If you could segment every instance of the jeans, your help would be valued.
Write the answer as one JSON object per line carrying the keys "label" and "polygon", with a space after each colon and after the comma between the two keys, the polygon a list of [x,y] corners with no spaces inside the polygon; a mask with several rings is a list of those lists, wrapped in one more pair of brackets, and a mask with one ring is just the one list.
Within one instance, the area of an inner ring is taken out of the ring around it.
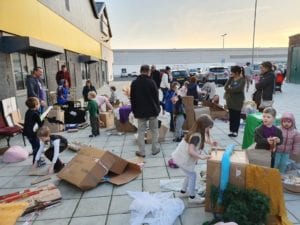
{"label": "jeans", "polygon": [[177,138],[181,138],[183,134],[183,130],[182,127],[184,123],[185,119],[183,114],[178,114],[180,115],[176,115],[175,120],[175,133],[174,137]]}
{"label": "jeans", "polygon": [[139,151],[141,154],[145,155],[145,132],[147,128],[147,123],[149,120],[149,128],[151,132],[152,136],[152,153],[157,153],[155,152],[159,151],[158,137],[158,122],[157,117],[152,117],[148,118],[142,118],[138,119],[138,138],[137,140]]}
{"label": "jeans", "polygon": [[229,120],[230,132],[233,132],[238,133],[239,128],[240,124],[240,120],[241,110],[237,111],[239,110],[229,109]]}
{"label": "jeans", "polygon": [[195,196],[196,182],[196,176],[197,176],[195,171],[188,171],[182,168],[181,169],[185,174],[184,183],[183,181],[182,191],[188,192],[187,193],[191,196]]}
{"label": "jeans", "polygon": [[276,152],[275,155],[275,163],[274,167],[278,169],[279,169],[280,173],[285,173],[287,164],[289,158],[289,154],[288,153],[284,153]]}
{"label": "jeans", "polygon": [[100,134],[99,127],[99,123],[98,116],[92,117],[94,116],[90,116],[90,123],[92,131],[92,133],[95,137],[96,136]]}
{"label": "jeans", "polygon": [[38,137],[34,136],[35,137],[27,137],[32,147],[33,159],[33,164],[34,164],[37,152],[38,152],[40,146],[40,142]]}

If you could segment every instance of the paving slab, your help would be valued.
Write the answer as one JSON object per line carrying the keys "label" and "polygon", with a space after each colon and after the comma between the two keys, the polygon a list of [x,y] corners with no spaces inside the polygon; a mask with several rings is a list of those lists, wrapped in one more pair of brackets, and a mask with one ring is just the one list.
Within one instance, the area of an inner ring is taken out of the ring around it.
{"label": "paving slab", "polygon": [[101,215],[106,215],[108,212],[109,203],[111,198],[109,197],[98,197],[94,198],[89,198],[81,199],[75,212],[74,217],[94,216]]}
{"label": "paving slab", "polygon": [[106,219],[107,216],[105,215],[101,216],[95,216],[79,217],[73,217],[69,225],[105,225]]}
{"label": "paving slab", "polygon": [[40,221],[36,221],[31,225],[68,225],[70,220],[70,218],[66,218],[68,219],[60,219],[46,220]]}
{"label": "paving slab", "polygon": [[143,177],[144,179],[159,178],[168,178],[168,174],[166,168],[167,167],[148,167],[147,169],[147,167],[143,169]]}
{"label": "paving slab", "polygon": [[113,185],[109,183],[104,183],[100,184],[96,187],[90,190],[85,191],[83,194],[82,198],[91,198],[98,197],[111,196],[112,194],[113,189]]}
{"label": "paving slab", "polygon": [[141,179],[139,180],[134,180],[126,184],[118,186],[114,186],[113,190],[113,194],[114,196],[117,195],[127,195],[127,191],[142,191],[142,181]]}
{"label": "paving slab", "polygon": [[133,199],[131,198],[127,195],[123,195],[121,196],[112,196],[111,205],[110,204],[109,214],[124,214],[129,213],[129,207]]}
{"label": "paving slab", "polygon": [[113,214],[108,216],[108,219],[106,224],[109,225],[119,225],[123,224],[123,225],[127,224],[129,225],[130,223],[130,214],[128,213],[124,214]]}

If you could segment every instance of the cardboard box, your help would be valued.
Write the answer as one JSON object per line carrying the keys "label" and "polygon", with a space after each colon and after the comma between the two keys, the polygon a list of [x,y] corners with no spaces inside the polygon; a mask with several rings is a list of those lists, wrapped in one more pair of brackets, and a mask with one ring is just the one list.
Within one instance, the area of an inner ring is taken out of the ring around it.
{"label": "cardboard box", "polygon": [[[92,147],[84,146],[74,158],[59,172],[57,176],[62,179],[76,186],[82,190],[86,190],[90,189],[94,187],[99,183],[107,181],[113,184],[118,185],[125,184],[139,176],[141,172],[140,167],[136,164],[129,162],[110,152],[98,149]],[[103,179],[104,175],[106,177]]]}
{"label": "cardboard box", "polygon": [[[159,129],[159,133],[158,142],[164,142],[165,140],[166,133],[168,132],[169,128],[166,127],[162,125]],[[147,130],[145,134],[145,141],[147,144],[151,144],[152,142],[152,134],[150,130]]]}
{"label": "cardboard box", "polygon": [[201,115],[206,114],[210,115],[210,111],[209,107],[196,107],[194,108],[195,120],[197,120]]}
{"label": "cardboard box", "polygon": [[111,112],[100,112],[100,116],[99,116],[101,121],[104,123],[104,127],[106,128],[110,128],[114,127],[114,114]]}
{"label": "cardboard box", "polygon": [[64,111],[63,111],[60,109],[51,109],[47,115],[44,122],[44,126],[48,126],[51,132],[51,133],[55,133],[62,132],[64,129]]}
{"label": "cardboard box", "polygon": [[[210,193],[211,185],[219,186],[220,181],[221,167],[221,162],[224,151],[220,150],[218,150],[216,155],[213,151],[211,157],[212,158],[207,161],[207,168],[206,187],[205,210],[208,211],[212,211],[211,206],[210,197]],[[229,182],[231,184],[242,187],[245,187],[245,171],[246,167],[249,163],[247,156],[245,151],[234,151],[231,157],[230,175]]]}
{"label": "cardboard box", "polygon": [[249,161],[250,164],[254,164],[259,166],[270,167],[271,163],[271,152],[267,150],[263,149],[249,149],[251,150],[246,150],[247,157]]}
{"label": "cardboard box", "polygon": [[183,128],[185,130],[190,130],[193,125],[195,121],[195,117],[194,106],[193,102],[194,100],[193,96],[186,96],[182,98],[182,99],[184,106],[186,115],[186,119],[184,123]]}
{"label": "cardboard box", "polygon": [[213,119],[228,120],[229,118],[229,114],[227,110],[226,112],[225,108],[223,111],[210,111],[210,114],[212,118]]}
{"label": "cardboard box", "polygon": [[137,128],[128,121],[124,122],[126,123],[121,123],[120,121],[115,118],[115,122],[116,128],[118,132],[136,132]]}

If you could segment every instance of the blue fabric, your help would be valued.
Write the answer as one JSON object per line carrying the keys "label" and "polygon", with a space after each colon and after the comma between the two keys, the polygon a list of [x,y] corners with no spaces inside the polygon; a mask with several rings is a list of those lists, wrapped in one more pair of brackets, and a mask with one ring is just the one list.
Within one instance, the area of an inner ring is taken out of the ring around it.
{"label": "blue fabric", "polygon": [[176,94],[173,90],[168,90],[165,97],[165,111],[169,112],[169,113],[173,112],[173,104],[171,100]]}
{"label": "blue fabric", "polygon": [[234,149],[235,145],[236,144],[232,144],[227,146],[224,153],[222,157],[221,164],[220,183],[220,193],[218,199],[218,204],[221,204],[223,199],[223,194],[229,182],[230,168],[230,158]]}

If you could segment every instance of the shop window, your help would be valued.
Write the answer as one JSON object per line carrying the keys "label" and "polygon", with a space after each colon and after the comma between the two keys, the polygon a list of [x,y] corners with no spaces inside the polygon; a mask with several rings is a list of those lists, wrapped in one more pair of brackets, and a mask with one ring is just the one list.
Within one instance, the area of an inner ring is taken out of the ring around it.
{"label": "shop window", "polygon": [[[25,80],[26,78],[24,73],[23,72],[23,67],[25,73],[25,69],[28,69],[27,65],[22,65],[21,56],[21,54],[17,53],[13,53],[12,55],[11,53],[11,58],[12,64],[13,74],[15,78],[16,86],[17,90],[24,90],[25,88]],[[23,59],[26,63],[25,57],[26,56],[22,54]]]}
{"label": "shop window", "polygon": [[70,4],[69,0],[65,0],[65,6],[68,11],[70,11]]}
{"label": "shop window", "polygon": [[89,64],[85,63],[80,63],[81,69],[81,73],[83,85],[85,85],[86,81],[86,80],[90,79],[90,71]]}

